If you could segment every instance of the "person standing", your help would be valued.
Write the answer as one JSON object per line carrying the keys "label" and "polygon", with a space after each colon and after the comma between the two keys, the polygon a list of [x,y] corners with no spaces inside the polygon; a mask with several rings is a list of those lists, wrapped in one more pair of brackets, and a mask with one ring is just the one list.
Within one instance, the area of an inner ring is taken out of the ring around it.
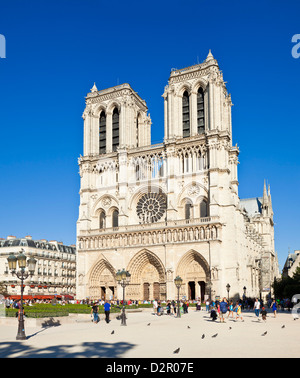
{"label": "person standing", "polygon": [[260,319],[259,317],[260,313],[260,303],[257,297],[256,299],[253,307],[254,309],[255,314],[257,317],[259,321]]}
{"label": "person standing", "polygon": [[94,303],[92,307],[91,313],[93,316],[93,320],[94,324],[97,324],[100,319],[98,315],[99,309],[98,305],[96,304],[98,303]]}
{"label": "person standing", "polygon": [[110,321],[109,317],[110,315],[111,304],[110,304],[108,300],[107,299],[104,305],[105,319],[106,323],[109,323]]}
{"label": "person standing", "polygon": [[228,309],[228,304],[226,298],[224,297],[222,301],[220,303],[220,322],[225,322],[224,319],[224,317]]}

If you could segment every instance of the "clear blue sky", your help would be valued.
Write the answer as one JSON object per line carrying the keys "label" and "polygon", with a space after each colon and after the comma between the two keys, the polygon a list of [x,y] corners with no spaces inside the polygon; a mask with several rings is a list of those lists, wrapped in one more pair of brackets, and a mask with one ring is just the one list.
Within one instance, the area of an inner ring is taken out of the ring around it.
{"label": "clear blue sky", "polygon": [[15,235],[19,238],[29,234],[36,238],[55,239],[68,244],[75,243],[79,201],[79,178],[77,160],[83,149],[83,121],[81,117],[85,105],[84,98],[95,81],[99,90],[127,81],[147,103],[152,120],[152,141],[160,141],[163,137],[163,100],[161,96],[167,83],[171,69],[189,66],[205,59],[210,48],[223,72],[228,90],[232,94],[233,140],[240,147],[239,194],[241,198],[262,196],[264,178],[270,183],[275,215],[275,244],[281,268],[289,250],[300,249],[299,209],[300,201],[299,123],[300,60],[292,57],[292,35],[300,33],[300,1],[265,0],[261,1],[220,0],[152,1],[50,0],[0,0],[0,33],[6,37],[6,59],[0,59],[0,114],[1,136],[0,159],[1,178],[0,195],[0,236]]}

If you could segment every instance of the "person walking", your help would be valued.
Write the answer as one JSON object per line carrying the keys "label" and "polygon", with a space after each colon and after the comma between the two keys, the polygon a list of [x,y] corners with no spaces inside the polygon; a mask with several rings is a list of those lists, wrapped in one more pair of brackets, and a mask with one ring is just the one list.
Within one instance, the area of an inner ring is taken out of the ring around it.
{"label": "person walking", "polygon": [[100,320],[98,313],[99,312],[99,308],[97,304],[98,303],[94,303],[91,310],[91,315],[93,315],[93,320],[94,324],[97,324]]}
{"label": "person walking", "polygon": [[266,322],[267,312],[265,308],[266,307],[262,307],[261,316],[262,314],[262,319],[265,323]]}
{"label": "person walking", "polygon": [[228,310],[228,304],[226,298],[224,297],[222,301],[220,303],[220,313],[219,311],[220,317],[220,322],[226,323],[225,322],[224,317]]}
{"label": "person walking", "polygon": [[274,314],[275,319],[276,318],[277,310],[277,304],[275,299],[274,299],[271,305],[272,310]]}
{"label": "person walking", "polygon": [[234,301],[231,301],[228,308],[229,309],[227,318],[229,318],[230,314],[232,315],[232,319],[234,317],[233,312],[233,307],[234,309],[233,302]]}
{"label": "person walking", "polygon": [[206,303],[206,311],[209,312],[210,306],[210,302],[207,298]]}
{"label": "person walking", "polygon": [[237,300],[235,308],[236,310],[236,317],[235,321],[237,321],[238,318],[242,320],[240,321],[244,321],[242,315],[242,307],[241,305]]}
{"label": "person walking", "polygon": [[260,314],[260,303],[257,297],[254,303],[254,306],[253,306],[255,314],[258,320],[259,322],[260,320],[259,316]]}
{"label": "person walking", "polygon": [[105,319],[106,323],[109,323],[110,321],[109,317],[110,315],[111,304],[110,304],[108,300],[107,299],[104,305]]}

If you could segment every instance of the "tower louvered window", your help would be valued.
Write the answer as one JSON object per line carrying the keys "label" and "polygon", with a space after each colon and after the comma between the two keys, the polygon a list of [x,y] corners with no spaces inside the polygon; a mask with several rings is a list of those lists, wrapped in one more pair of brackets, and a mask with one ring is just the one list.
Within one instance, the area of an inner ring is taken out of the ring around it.
{"label": "tower louvered window", "polygon": [[183,130],[183,137],[189,137],[190,135],[190,123],[189,104],[189,96],[187,92],[186,91],[183,93],[182,102],[182,118],[183,126],[182,124]]}
{"label": "tower louvered window", "polygon": [[103,110],[100,115],[99,122],[99,153],[102,154],[106,153],[106,116]]}
{"label": "tower louvered window", "polygon": [[118,210],[114,210],[112,214],[112,227],[118,227],[119,223],[119,214]]}
{"label": "tower louvered window", "polygon": [[200,206],[200,217],[208,217],[208,204],[206,200],[205,199],[201,201]]}
{"label": "tower louvered window", "polygon": [[204,109],[204,93],[202,88],[200,87],[197,93],[197,120],[198,134],[201,134],[205,132],[205,128]]}
{"label": "tower louvered window", "polygon": [[117,147],[119,146],[119,113],[117,108],[115,108],[113,112],[112,121],[112,147],[113,151],[117,151]]}
{"label": "tower louvered window", "polygon": [[99,222],[99,228],[101,229],[105,229],[106,225],[106,216],[104,212],[103,211],[100,213]]}

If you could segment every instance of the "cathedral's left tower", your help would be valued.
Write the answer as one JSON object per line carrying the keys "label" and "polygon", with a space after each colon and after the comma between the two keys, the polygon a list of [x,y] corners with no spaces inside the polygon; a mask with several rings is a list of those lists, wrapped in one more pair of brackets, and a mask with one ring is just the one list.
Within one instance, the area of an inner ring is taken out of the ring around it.
{"label": "cathedral's left tower", "polygon": [[[86,97],[86,106],[83,113],[84,125],[84,138],[83,155],[79,160],[79,165],[81,181],[79,218],[77,224],[77,236],[82,231],[90,236],[96,228],[100,232],[107,227],[116,227],[127,224],[126,216],[124,210],[126,206],[125,200],[126,190],[125,186],[119,185],[119,181],[126,182],[127,168],[125,163],[128,149],[143,147],[151,144],[151,121],[146,102],[133,90],[129,84],[125,83],[108,89],[98,90],[95,84]],[[115,269],[106,261],[105,257],[101,258],[101,251],[91,237],[88,241],[81,241],[78,251],[77,294],[78,298],[92,297],[101,293],[105,296],[116,295]],[[104,209],[109,207],[109,211],[94,215],[93,209],[100,199]],[[99,272],[93,271],[93,277],[99,277],[93,281],[89,267],[94,266],[97,261],[101,261],[95,269]],[[88,244],[89,254],[85,250],[84,243]],[[105,193],[110,195],[105,197]]]}

